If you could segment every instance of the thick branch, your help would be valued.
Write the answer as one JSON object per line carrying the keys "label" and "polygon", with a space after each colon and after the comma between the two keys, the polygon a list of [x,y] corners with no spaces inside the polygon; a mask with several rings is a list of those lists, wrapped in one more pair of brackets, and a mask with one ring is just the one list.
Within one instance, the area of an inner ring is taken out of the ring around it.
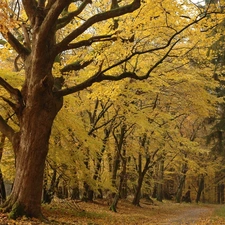
{"label": "thick branch", "polygon": [[38,7],[44,8],[46,0],[38,0]]}
{"label": "thick branch", "polygon": [[23,31],[24,37],[24,43],[25,41],[24,45],[29,49],[31,49],[31,43],[28,31],[27,30],[25,23],[23,23],[22,22],[21,27]]}
{"label": "thick branch", "polygon": [[55,2],[55,0],[48,0],[46,7],[47,10],[50,9]]}
{"label": "thick branch", "polygon": [[124,78],[128,78],[128,77],[140,80],[146,79],[145,78],[137,76],[135,73],[129,72],[125,72],[118,76],[107,76],[101,73],[95,75],[91,77],[85,81],[77,85],[76,86],[61,90],[55,93],[55,95],[59,96],[63,96],[80,91],[86,88],[91,86],[93,84],[97,82],[102,82],[100,81],[107,80],[116,81],[120,80]]}
{"label": "thick branch", "polygon": [[112,41],[114,40],[115,42],[116,37],[111,37],[114,35],[112,34],[110,35],[101,35],[92,37],[87,40],[83,40],[78,42],[69,44],[64,50],[74,49],[86,46],[90,46],[91,44],[95,42]]}
{"label": "thick branch", "polygon": [[66,66],[59,71],[62,73],[68,72],[72,71],[75,71],[83,69],[93,62],[93,60],[90,60],[82,63],[82,61],[80,61],[66,65]]}
{"label": "thick branch", "polygon": [[56,24],[56,22],[59,16],[65,7],[69,5],[70,4],[72,0],[58,0],[53,3],[46,16],[45,17],[44,21],[42,23],[39,35],[42,40],[43,38],[43,42],[46,37],[46,34],[50,33],[49,30],[50,28],[54,28]]}
{"label": "thick branch", "polygon": [[15,37],[12,33],[8,31],[6,35],[4,35],[4,37],[13,48],[21,57],[23,60],[29,55],[30,51],[21,44]]}
{"label": "thick branch", "polygon": [[141,3],[141,0],[134,0],[132,3],[126,6],[121,7],[105,12],[97,14],[91,17],[79,27],[76,29],[61,41],[56,47],[56,51],[55,53],[56,55],[61,52],[65,50],[63,49],[67,49],[67,45],[77,37],[80,35],[94,24],[99,22],[102,21],[107,20],[111,18],[117,17],[125,14],[130,13],[136,10],[140,7]]}
{"label": "thick branch", "polygon": [[28,17],[32,26],[33,26],[35,21],[34,19],[37,6],[37,2],[34,0],[22,0],[23,6]]}
{"label": "thick branch", "polygon": [[10,127],[2,117],[0,114],[0,131],[8,138],[11,143],[13,142],[13,139],[15,132],[12,128],[13,127]]}
{"label": "thick branch", "polygon": [[84,10],[87,5],[87,4],[91,3],[91,0],[85,0],[80,6],[77,10],[74,11],[69,13],[65,16],[62,18],[58,19],[57,24],[57,29],[60,29],[64,27],[69,23],[70,23],[71,20],[78,15]]}
{"label": "thick branch", "polygon": [[0,85],[5,88],[5,89],[10,95],[13,99],[20,101],[22,98],[22,97],[21,93],[18,89],[14,88],[1,77],[0,78]]}
{"label": "thick branch", "polygon": [[[77,85],[76,86],[61,90],[56,93],[56,95],[63,96],[71,94],[84,89],[91,86],[93,83],[100,82],[106,80],[114,81],[118,81],[125,78],[132,78],[138,80],[142,80],[147,79],[150,75],[151,72],[168,57],[169,54],[172,50],[179,40],[177,40],[177,41],[173,43],[166,53],[165,53],[163,57],[158,60],[149,70],[145,75],[139,76],[134,72],[125,72],[117,76],[105,75],[104,73],[109,70],[113,68],[115,66],[112,66],[104,70],[99,72],[82,83],[81,83]],[[129,59],[131,59],[137,53],[134,53]],[[141,54],[140,52],[137,54]],[[127,59],[125,60],[126,62],[127,60]],[[118,64],[114,65],[117,66],[117,65]]]}
{"label": "thick branch", "polygon": [[[133,53],[129,56],[109,67],[97,73],[96,74],[85,81],[73,87],[66,89],[61,90],[54,94],[61,96],[63,96],[71,94],[84,89],[91,86],[93,83],[100,82],[104,80],[118,81],[119,80],[126,78],[132,78],[138,80],[142,80],[147,79],[150,75],[150,73],[164,61],[169,55],[169,54],[172,50],[179,40],[180,39],[176,40],[173,44],[171,44],[174,39],[185,30],[192,26],[192,25],[197,23],[205,18],[206,15],[202,17],[193,21],[185,26],[181,29],[173,34],[169,39],[165,45],[156,48],[150,49],[143,51],[137,51]],[[170,45],[170,47],[164,55],[151,67],[145,75],[139,76],[134,72],[131,72],[127,71],[117,76],[115,76],[105,75],[105,73],[113,68],[122,64],[129,60],[135,56],[162,50],[167,48],[169,47]],[[72,33],[60,43],[58,47],[62,46],[64,44],[68,41],[70,40],[71,35],[77,32],[77,30]],[[92,20],[93,17],[83,24],[83,25],[89,21],[90,20],[93,22]],[[139,4],[138,3],[134,1],[131,5],[135,3],[135,4]],[[98,14],[97,17],[103,14]],[[118,10],[112,10],[113,12]],[[128,7],[127,5],[125,8]]]}
{"label": "thick branch", "polygon": [[13,103],[13,102],[6,98],[2,96],[1,99],[2,97],[3,101],[7,103],[13,110],[14,111],[18,110],[17,109],[16,104]]}

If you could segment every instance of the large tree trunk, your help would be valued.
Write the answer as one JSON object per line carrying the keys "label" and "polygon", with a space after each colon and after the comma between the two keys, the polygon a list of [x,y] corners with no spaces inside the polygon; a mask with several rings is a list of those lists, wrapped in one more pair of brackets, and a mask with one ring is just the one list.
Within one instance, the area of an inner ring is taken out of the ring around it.
{"label": "large tree trunk", "polygon": [[54,79],[52,73],[52,69],[55,57],[54,49],[55,39],[55,27],[53,26],[48,28],[48,35],[44,35],[40,27],[43,17],[38,17],[34,25],[34,31],[32,35],[32,47],[26,51],[22,57],[24,59],[25,79],[21,92],[12,88],[8,88],[9,92],[10,89],[16,93],[18,109],[15,110],[20,126],[20,131],[13,135],[12,142],[16,160],[16,171],[14,183],[11,195],[10,196],[3,206],[5,211],[11,211],[10,216],[11,218],[15,218],[19,216],[25,215],[29,217],[41,217],[41,205],[43,181],[45,162],[48,151],[49,140],[52,126],[55,117],[61,108],[63,103],[62,98],[55,95]]}
{"label": "large tree trunk", "polygon": [[[0,202],[3,203],[6,199],[6,193],[4,181],[1,169],[0,167]],[[1,136],[0,145],[0,163],[1,161],[3,152],[3,148],[5,143],[5,135],[2,134]]]}
{"label": "large tree trunk", "polygon": [[45,161],[48,151],[48,145],[53,121],[57,113],[60,109],[62,105],[61,99],[55,99],[51,91],[44,87],[45,83],[37,83],[36,88],[40,85],[39,90],[28,86],[26,94],[26,104],[20,118],[20,131],[16,136],[16,140],[14,140],[14,148],[16,160],[16,170],[15,179],[12,192],[9,198],[3,206],[6,211],[11,211],[10,217],[14,218],[23,215],[31,217],[41,217],[41,207],[42,189]]}

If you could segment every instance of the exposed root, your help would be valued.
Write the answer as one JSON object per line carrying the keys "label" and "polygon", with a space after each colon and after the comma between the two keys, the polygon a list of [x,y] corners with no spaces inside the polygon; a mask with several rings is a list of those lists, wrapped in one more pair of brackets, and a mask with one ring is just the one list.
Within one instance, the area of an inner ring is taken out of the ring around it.
{"label": "exposed root", "polygon": [[9,212],[9,217],[10,219],[14,219],[14,220],[18,218],[19,217],[23,217],[21,216],[25,215],[25,213],[23,205],[17,202],[17,203],[14,204],[10,213]]}
{"label": "exposed root", "polygon": [[38,219],[42,222],[46,222],[45,223],[49,222],[47,218],[40,212],[40,214],[38,215],[31,215],[29,212],[28,213],[23,205],[24,204],[19,203],[18,201],[14,203],[11,202],[13,202],[12,199],[9,199],[1,206],[0,211],[4,213],[9,213],[8,215],[10,219],[16,220],[17,218],[22,217],[24,216],[28,218],[33,217],[37,218]]}

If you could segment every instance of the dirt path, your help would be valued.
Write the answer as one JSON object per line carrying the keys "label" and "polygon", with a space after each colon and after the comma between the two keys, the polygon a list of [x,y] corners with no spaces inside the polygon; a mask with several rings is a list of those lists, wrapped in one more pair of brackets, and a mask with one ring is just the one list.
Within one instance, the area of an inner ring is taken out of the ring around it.
{"label": "dirt path", "polygon": [[211,217],[213,212],[215,209],[215,207],[206,207],[202,206],[204,207],[196,207],[183,209],[178,211],[177,214],[175,211],[173,215],[169,214],[167,219],[158,223],[158,225],[179,225],[184,224],[189,225],[197,224],[202,224],[207,225],[205,224],[210,224],[210,217]]}

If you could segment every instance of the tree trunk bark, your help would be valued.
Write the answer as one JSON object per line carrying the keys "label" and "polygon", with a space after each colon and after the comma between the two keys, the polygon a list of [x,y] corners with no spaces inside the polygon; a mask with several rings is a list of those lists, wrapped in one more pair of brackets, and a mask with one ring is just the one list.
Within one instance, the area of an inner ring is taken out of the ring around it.
{"label": "tree trunk bark", "polygon": [[140,206],[140,202],[141,192],[142,185],[144,177],[145,176],[141,173],[138,178],[138,183],[137,188],[135,193],[134,198],[132,202],[133,205]]}
{"label": "tree trunk bark", "polygon": [[150,161],[150,157],[148,156],[146,156],[146,160],[145,165],[143,171],[142,170],[142,157],[140,153],[139,155],[139,171],[138,182],[136,190],[133,201],[132,202],[133,205],[140,206],[141,192],[142,186],[144,179],[145,176],[150,167],[149,168]]}
{"label": "tree trunk bark", "polygon": [[196,202],[197,204],[200,200],[202,191],[204,190],[204,175],[201,175],[200,178],[198,188],[196,199]]}
{"label": "tree trunk bark", "polygon": [[164,160],[161,160],[159,163],[159,169],[158,173],[159,171],[158,177],[159,175],[159,183],[157,185],[157,201],[158,201],[162,202],[163,198],[163,185],[164,169]]}
{"label": "tree trunk bark", "polygon": [[18,133],[14,142],[14,148],[16,160],[16,170],[15,179],[12,192],[9,198],[3,206],[4,211],[11,211],[10,216],[12,218],[16,218],[23,215],[39,218],[42,216],[41,211],[42,188],[43,184],[43,177],[46,157],[48,152],[48,145],[53,121],[56,115],[62,106],[62,100],[54,98],[52,92],[42,86],[43,84],[36,84],[40,85],[40,89],[36,91],[30,87],[27,88],[26,97],[26,105],[21,116],[20,123],[20,132]]}
{"label": "tree trunk bark", "polygon": [[121,196],[121,192],[123,187],[124,180],[126,175],[126,159],[124,159],[122,160],[123,164],[122,166],[123,166],[120,176],[120,180],[119,187],[117,193],[114,194],[114,198],[112,204],[110,206],[110,210],[116,212],[117,212],[117,207],[119,200]]}
{"label": "tree trunk bark", "polygon": [[5,202],[6,198],[6,193],[4,181],[1,170],[0,168],[0,201],[1,203]]}
{"label": "tree trunk bark", "polygon": [[[181,202],[182,198],[183,187],[185,183],[186,178],[186,174],[188,170],[188,167],[186,163],[182,166],[182,173],[180,179],[178,188],[176,194],[176,202],[179,203]],[[185,156],[186,158],[186,155]]]}
{"label": "tree trunk bark", "polygon": [[[5,202],[6,198],[6,192],[5,188],[4,181],[2,174],[1,167],[0,169],[0,201],[1,203]],[[2,134],[1,136],[0,145],[0,163],[1,161],[3,152],[3,148],[5,143],[5,135]]]}
{"label": "tree trunk bark", "polygon": [[181,177],[179,185],[177,190],[176,197],[176,202],[179,203],[181,202],[182,198],[183,187],[185,182],[186,177],[185,173],[184,175],[181,176],[183,177]]}

